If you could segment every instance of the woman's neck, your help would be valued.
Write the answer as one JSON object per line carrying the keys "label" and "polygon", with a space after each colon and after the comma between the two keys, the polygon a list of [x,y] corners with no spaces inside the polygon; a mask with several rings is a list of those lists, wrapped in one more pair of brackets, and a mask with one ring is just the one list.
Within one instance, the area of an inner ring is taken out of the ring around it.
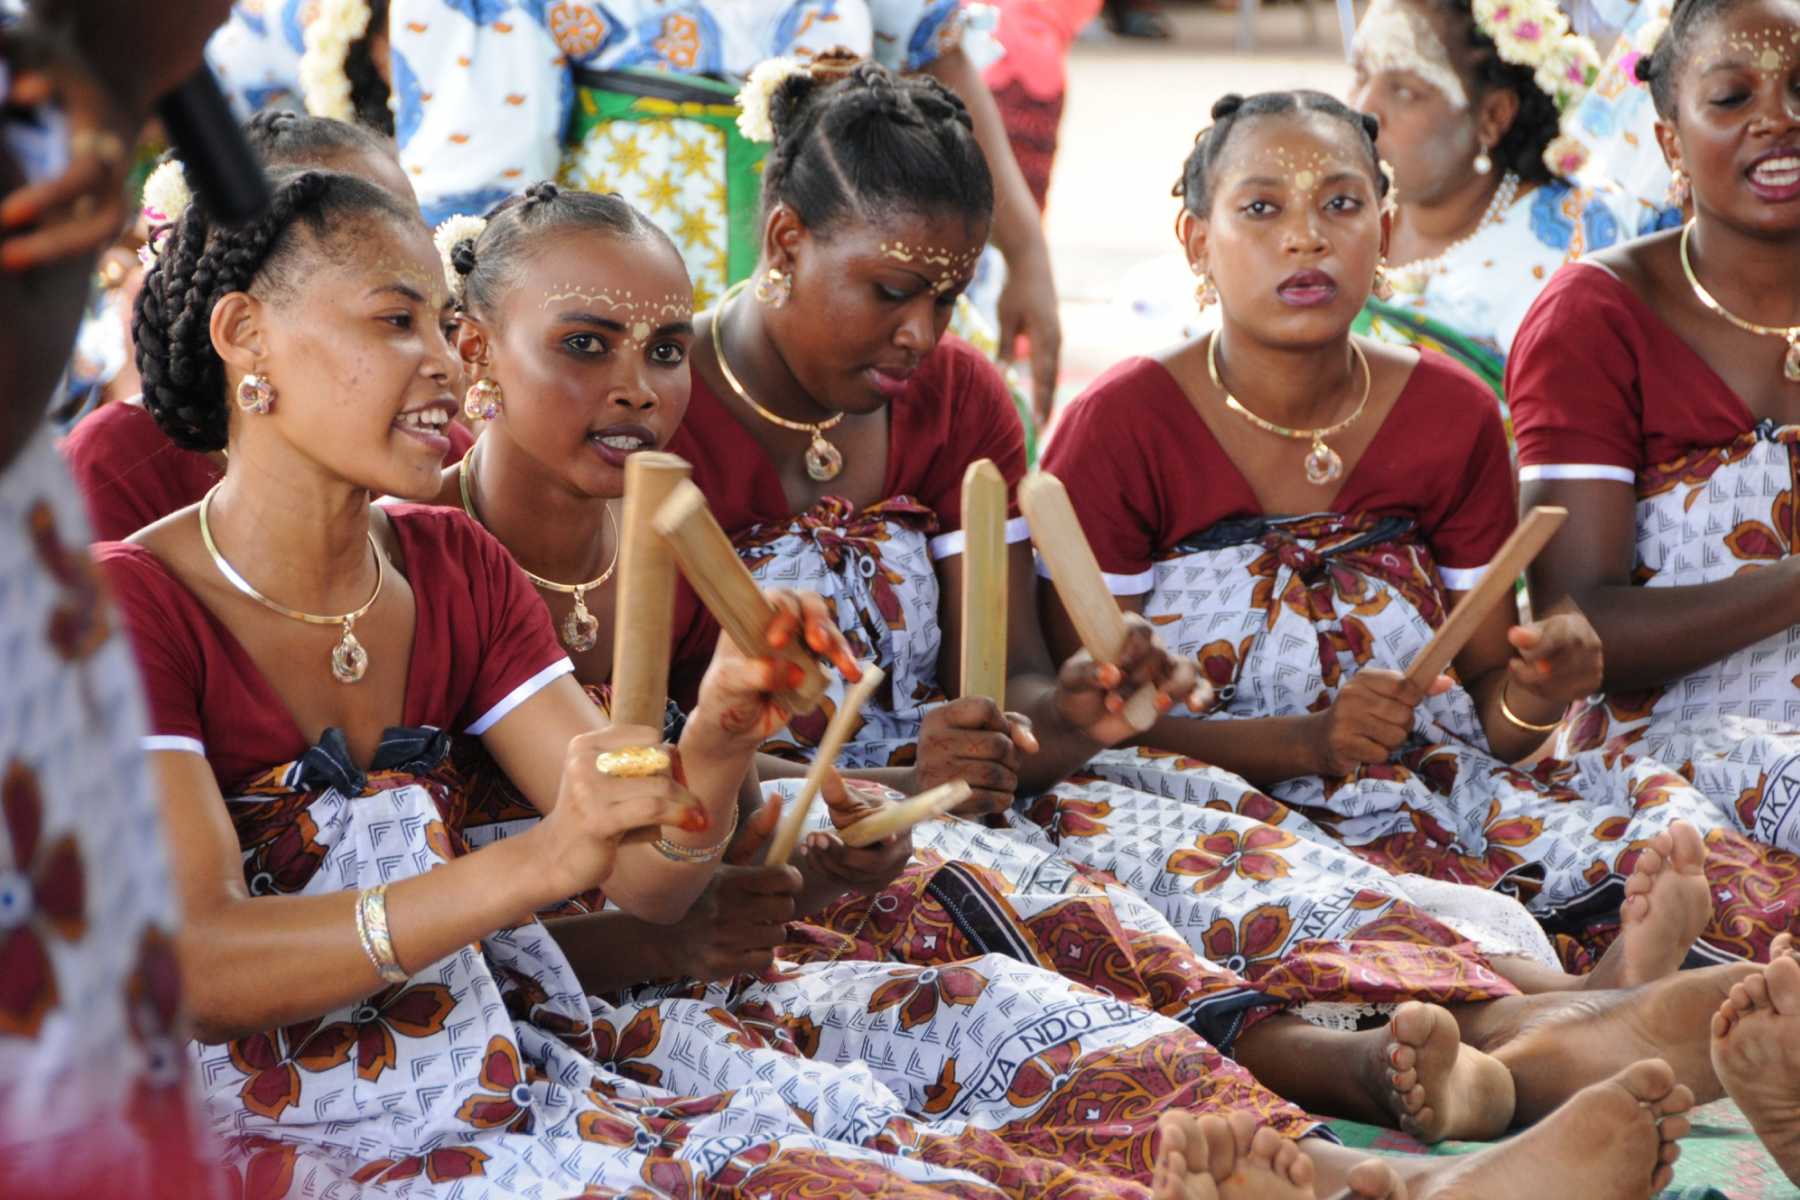
{"label": "woman's neck", "polygon": [[547,472],[501,432],[489,428],[465,457],[461,469],[476,516],[525,570],[558,583],[579,584],[598,576],[616,556],[615,524],[606,514],[614,499],[580,495],[551,481]]}
{"label": "woman's neck", "polygon": [[766,307],[748,296],[748,289],[741,289],[718,308],[711,325],[714,350],[721,363],[721,374],[734,375],[748,396],[764,409],[789,420],[812,423],[822,422],[836,415],[811,397],[797,379],[772,337]]}
{"label": "woman's neck", "polygon": [[1350,334],[1316,347],[1296,349],[1260,343],[1228,321],[1212,336],[1219,339],[1216,350],[1220,381],[1226,391],[1252,412],[1273,423],[1300,430],[1326,426],[1343,416],[1345,395],[1354,388],[1360,393],[1363,381],[1354,372],[1348,345]]}
{"label": "woman's neck", "polygon": [[1390,244],[1390,259],[1396,267],[1437,255],[1454,243],[1472,234],[1479,228],[1504,180],[1503,172],[1473,175],[1467,183],[1434,201],[1401,203],[1395,216]]}
{"label": "woman's neck", "polygon": [[215,545],[232,567],[264,596],[287,607],[322,615],[350,611],[365,603],[373,587],[376,569],[369,550],[371,492],[326,475],[310,464],[283,461],[278,467],[241,445],[234,446],[229,470],[208,504],[207,517]]}
{"label": "woman's neck", "polygon": [[1689,239],[1689,257],[1695,274],[1705,289],[1728,311],[1743,320],[1768,326],[1787,327],[1800,324],[1800,238],[1791,233],[1766,238],[1734,228],[1730,224],[1701,212]]}

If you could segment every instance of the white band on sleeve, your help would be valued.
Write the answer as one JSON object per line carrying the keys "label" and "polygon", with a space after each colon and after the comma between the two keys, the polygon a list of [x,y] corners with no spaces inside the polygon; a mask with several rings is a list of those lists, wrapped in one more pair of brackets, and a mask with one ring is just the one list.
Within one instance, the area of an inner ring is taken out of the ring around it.
{"label": "white band on sleeve", "polygon": [[183,752],[205,757],[205,746],[199,739],[182,736],[164,735],[145,736],[141,740],[141,746],[147,752]]}
{"label": "white band on sleeve", "polygon": [[[964,553],[966,548],[966,534],[961,529],[932,538],[927,545],[931,559],[937,561]],[[1004,542],[1010,545],[1027,540],[1030,536],[1028,522],[1022,516],[1007,520],[1004,529]]]}
{"label": "white band on sleeve", "polygon": [[466,733],[476,736],[484,734],[507,715],[559,677],[574,672],[574,665],[570,659],[563,657],[535,674],[517,687],[474,722],[467,727]]}
{"label": "white band on sleeve", "polygon": [[1466,592],[1472,590],[1479,582],[1491,564],[1467,568],[1439,567],[1439,574],[1445,589],[1455,592]]}
{"label": "white band on sleeve", "polygon": [[1548,464],[1521,467],[1520,476],[1522,482],[1565,480],[1604,480],[1635,484],[1637,475],[1632,469],[1603,464]]}
{"label": "white band on sleeve", "polygon": [[[1102,572],[1102,577],[1110,593],[1116,596],[1134,596],[1148,593],[1153,589],[1155,571],[1153,567],[1139,573],[1127,575]],[[1038,576],[1049,581],[1053,577],[1041,556],[1036,556],[1036,568]]]}

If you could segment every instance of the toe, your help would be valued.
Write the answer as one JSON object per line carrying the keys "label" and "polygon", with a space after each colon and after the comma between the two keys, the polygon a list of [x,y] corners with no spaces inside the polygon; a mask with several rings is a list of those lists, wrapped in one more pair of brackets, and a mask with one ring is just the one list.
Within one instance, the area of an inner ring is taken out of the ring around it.
{"label": "toe", "polygon": [[1254,1131],[1247,1153],[1247,1162],[1274,1171],[1278,1153],[1285,1142],[1276,1132],[1265,1125]]}
{"label": "toe", "polygon": [[[1235,1168],[1237,1154],[1235,1138],[1231,1127],[1226,1120],[1215,1117],[1201,1118],[1199,1129],[1205,1150],[1205,1168],[1216,1180],[1228,1177]],[[1200,1166],[1200,1160],[1190,1156],[1189,1164],[1197,1170]]]}
{"label": "toe", "polygon": [[[1662,870],[1664,863],[1664,853],[1658,850],[1654,841],[1644,849],[1633,871],[1633,875],[1642,875],[1655,876]],[[1659,835],[1660,839],[1667,835]]]}
{"label": "toe", "polygon": [[1362,1200],[1397,1200],[1404,1195],[1397,1176],[1389,1165],[1377,1159],[1368,1159],[1351,1168],[1345,1179],[1353,1195]]}
{"label": "toe", "polygon": [[1676,868],[1683,873],[1700,873],[1704,868],[1706,853],[1705,842],[1696,827],[1685,821],[1675,821],[1669,831],[1673,844],[1672,860]]}
{"label": "toe", "polygon": [[1792,933],[1783,932],[1776,935],[1771,944],[1771,959],[1776,957],[1790,954],[1794,952],[1794,939]]}
{"label": "toe", "polygon": [[1617,1073],[1610,1081],[1626,1089],[1639,1103],[1650,1104],[1667,1098],[1676,1086],[1673,1071],[1665,1060],[1653,1058],[1638,1061]]}
{"label": "toe", "polygon": [[1772,1007],[1776,1012],[1784,1016],[1800,1015],[1800,962],[1789,956],[1783,956],[1774,961],[1762,971]]}
{"label": "toe", "polygon": [[1248,1112],[1236,1111],[1228,1115],[1227,1121],[1232,1134],[1237,1158],[1243,1160],[1249,1156],[1260,1126],[1258,1118]]}
{"label": "toe", "polygon": [[1734,997],[1737,986],[1742,986],[1749,1002],[1745,1010],[1758,1008],[1767,1009],[1772,1005],[1769,989],[1769,982],[1766,971],[1745,977],[1738,985],[1734,985]]}
{"label": "toe", "polygon": [[1314,1180],[1313,1164],[1294,1141],[1284,1137],[1279,1139],[1280,1143],[1274,1160],[1277,1173],[1298,1187],[1310,1187]]}

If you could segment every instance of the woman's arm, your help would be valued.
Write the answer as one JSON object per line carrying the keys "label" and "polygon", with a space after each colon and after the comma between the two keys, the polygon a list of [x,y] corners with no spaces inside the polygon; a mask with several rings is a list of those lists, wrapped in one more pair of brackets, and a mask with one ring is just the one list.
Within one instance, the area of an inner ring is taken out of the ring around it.
{"label": "woman's arm", "polygon": [[1796,559],[1791,557],[1711,583],[1667,588],[1632,586],[1636,555],[1636,496],[1628,483],[1599,480],[1531,480],[1523,485],[1523,505],[1559,505],[1569,509],[1570,518],[1529,570],[1534,602],[1546,610],[1567,598],[1580,608],[1597,632],[1604,649],[1604,691],[1634,691],[1663,685],[1800,623],[1800,587],[1796,587]]}
{"label": "woman's arm", "polygon": [[[240,844],[206,759],[184,751],[151,754],[161,793],[175,886],[182,916],[177,942],[187,998],[201,1040],[215,1042],[318,1016],[370,995],[386,985],[362,948],[356,926],[357,892],[250,898],[245,887]],[[414,971],[500,928],[525,920],[539,908],[573,894],[569,866],[595,870],[628,829],[680,822],[693,803],[653,780],[613,780],[603,796],[566,796],[563,817],[396,884],[387,893],[388,924],[401,966]],[[594,833],[611,838],[611,847],[593,844]],[[589,739],[587,753],[597,753],[603,742]]]}

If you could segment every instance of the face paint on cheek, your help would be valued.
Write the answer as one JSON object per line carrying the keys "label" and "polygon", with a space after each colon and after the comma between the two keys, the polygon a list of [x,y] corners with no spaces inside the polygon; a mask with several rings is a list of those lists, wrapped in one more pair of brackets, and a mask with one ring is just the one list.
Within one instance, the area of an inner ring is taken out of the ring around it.
{"label": "face paint on cheek", "polygon": [[979,248],[971,251],[955,252],[936,247],[884,242],[878,247],[882,256],[905,265],[910,269],[919,269],[933,276],[932,293],[942,296],[968,283],[982,252]]}
{"label": "face paint on cheek", "polygon": [[1370,75],[1391,72],[1412,74],[1439,91],[1454,110],[1468,108],[1469,98],[1463,84],[1453,67],[1447,51],[1427,20],[1398,0],[1375,0],[1358,26],[1353,43],[1353,55]]}

